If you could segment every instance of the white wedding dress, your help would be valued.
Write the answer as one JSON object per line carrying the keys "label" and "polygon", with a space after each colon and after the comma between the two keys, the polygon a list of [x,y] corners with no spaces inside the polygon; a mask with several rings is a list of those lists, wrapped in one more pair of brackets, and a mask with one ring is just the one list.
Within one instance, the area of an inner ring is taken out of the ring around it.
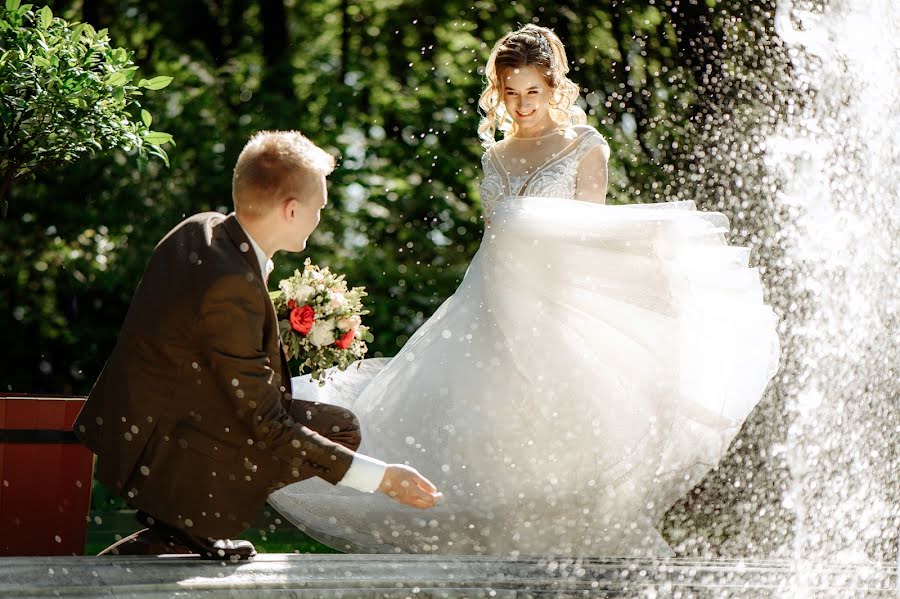
{"label": "white wedding dress", "polygon": [[726,245],[727,220],[722,214],[697,212],[692,202],[620,206],[600,205],[574,200],[579,162],[592,147],[607,144],[595,129],[584,126],[569,128],[562,148],[541,154],[540,139],[501,160],[497,153],[486,153],[481,194],[489,226],[459,288],[411,338],[394,359],[366,360],[336,374],[322,390],[300,378],[294,380],[306,397],[349,407],[360,418],[363,452],[389,462],[408,463],[435,483],[447,499],[427,512],[405,507],[377,493],[372,496],[312,479],[277,490],[268,500],[277,510],[313,537],[341,551],[529,555],[672,555],[654,525],[667,508],[714,467],[777,369],[779,354],[775,313],[764,304],[758,272],[748,266],[748,250]]}

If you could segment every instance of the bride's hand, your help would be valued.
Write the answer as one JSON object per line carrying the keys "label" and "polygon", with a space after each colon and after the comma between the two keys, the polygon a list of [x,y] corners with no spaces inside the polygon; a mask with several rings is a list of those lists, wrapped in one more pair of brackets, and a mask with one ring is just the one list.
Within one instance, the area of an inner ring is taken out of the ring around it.
{"label": "bride's hand", "polygon": [[442,500],[443,496],[431,482],[412,468],[404,465],[396,464],[389,464],[386,468],[379,490],[400,503],[413,507],[424,509],[433,507]]}

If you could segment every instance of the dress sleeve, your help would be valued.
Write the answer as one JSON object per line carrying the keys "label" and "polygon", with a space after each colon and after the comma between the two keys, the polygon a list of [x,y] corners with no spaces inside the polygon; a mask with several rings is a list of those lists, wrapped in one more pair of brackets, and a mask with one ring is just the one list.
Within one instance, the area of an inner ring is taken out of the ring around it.
{"label": "dress sleeve", "polygon": [[606,141],[599,132],[591,128],[577,150],[578,168],[575,193],[576,199],[598,203],[605,203],[607,190],[607,166],[610,150]]}

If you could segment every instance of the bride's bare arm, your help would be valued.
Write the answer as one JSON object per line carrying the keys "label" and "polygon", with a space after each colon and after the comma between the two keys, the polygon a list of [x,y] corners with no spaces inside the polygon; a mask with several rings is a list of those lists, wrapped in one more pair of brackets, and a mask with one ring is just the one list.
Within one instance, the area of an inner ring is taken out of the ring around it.
{"label": "bride's bare arm", "polygon": [[583,157],[578,166],[575,200],[587,201],[601,204],[605,203],[607,190],[607,167],[609,147],[605,144],[592,147]]}

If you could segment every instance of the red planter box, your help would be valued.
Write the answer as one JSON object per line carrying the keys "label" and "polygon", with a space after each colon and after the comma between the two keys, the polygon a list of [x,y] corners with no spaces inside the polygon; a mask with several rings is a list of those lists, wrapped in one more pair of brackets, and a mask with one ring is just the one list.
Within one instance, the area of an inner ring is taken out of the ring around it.
{"label": "red planter box", "polygon": [[71,428],[85,400],[81,398],[0,394],[0,556],[17,556],[83,555],[85,546],[93,469],[93,454],[75,439]]}

